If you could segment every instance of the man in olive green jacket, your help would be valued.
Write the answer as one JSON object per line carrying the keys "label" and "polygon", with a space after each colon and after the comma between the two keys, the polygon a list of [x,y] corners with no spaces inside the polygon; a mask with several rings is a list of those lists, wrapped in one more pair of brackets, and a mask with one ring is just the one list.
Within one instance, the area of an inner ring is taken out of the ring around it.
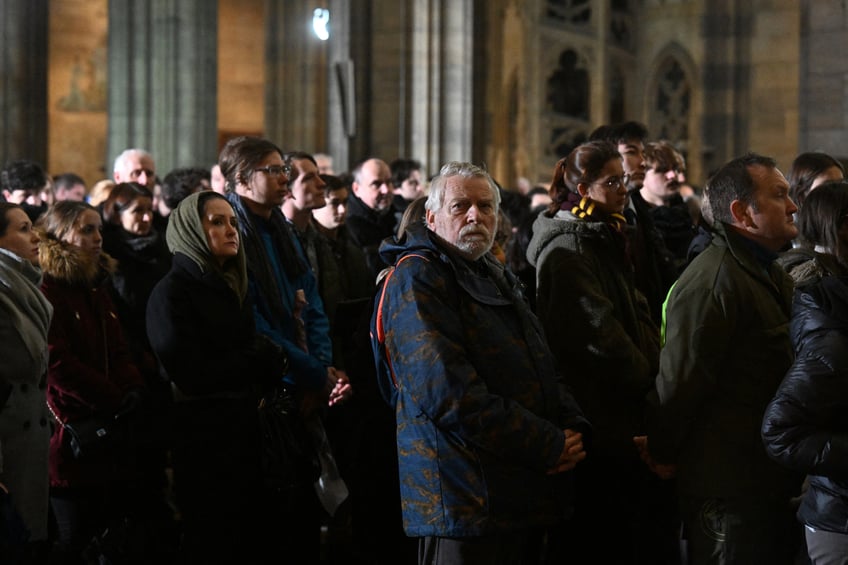
{"label": "man in olive green jacket", "polygon": [[715,234],[711,246],[695,259],[671,290],[666,306],[665,338],[655,390],[651,395],[648,439],[636,438],[649,464],[675,465],[690,565],[705,563],[738,564],[792,564],[797,548],[798,530],[789,501],[799,488],[801,479],[767,458],[759,433],[764,410],[794,358],[788,331],[793,283],[775,261],[778,251],[798,234],[792,218],[798,207],[789,199],[789,185],[772,159],[751,153],[729,162],[716,173],[707,185],[705,199],[713,215]]}

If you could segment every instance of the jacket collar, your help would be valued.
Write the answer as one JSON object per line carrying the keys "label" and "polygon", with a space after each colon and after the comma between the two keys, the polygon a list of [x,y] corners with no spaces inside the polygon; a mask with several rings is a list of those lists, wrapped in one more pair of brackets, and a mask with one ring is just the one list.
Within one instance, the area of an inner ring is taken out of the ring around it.
{"label": "jacket collar", "polygon": [[487,305],[504,305],[511,304],[516,296],[520,296],[520,290],[516,279],[497,260],[490,252],[475,261],[469,261],[456,252],[453,248],[424,225],[408,226],[403,239],[399,242],[392,238],[386,238],[380,249],[380,254],[385,261],[393,265],[402,257],[409,254],[418,253],[440,261],[452,271],[458,284],[474,299]]}
{"label": "jacket collar", "polygon": [[40,233],[41,239],[39,246],[39,261],[45,275],[68,284],[88,286],[99,284],[109,275],[115,272],[118,263],[105,252],[101,252],[98,256],[94,256],[75,246]]}
{"label": "jacket collar", "polygon": [[726,247],[743,269],[747,271],[751,276],[769,288],[787,312],[791,309],[792,296],[794,289],[792,280],[776,260],[778,255],[766,249],[733,230],[722,222],[715,222],[714,228],[716,235],[713,242],[717,245]]}

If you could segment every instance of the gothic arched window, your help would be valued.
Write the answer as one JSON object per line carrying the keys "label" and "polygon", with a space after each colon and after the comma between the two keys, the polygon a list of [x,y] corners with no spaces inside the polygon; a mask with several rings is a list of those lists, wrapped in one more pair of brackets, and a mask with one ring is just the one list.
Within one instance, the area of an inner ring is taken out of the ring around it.
{"label": "gothic arched window", "polygon": [[579,26],[585,25],[589,23],[591,19],[591,4],[590,0],[547,0],[546,5],[546,13],[549,18],[554,21]]}
{"label": "gothic arched window", "polygon": [[629,0],[612,0],[611,7],[610,26],[609,30],[614,44],[625,49],[631,49],[633,40],[633,24],[634,14],[631,12]]}
{"label": "gothic arched window", "polygon": [[625,78],[620,66],[613,64],[610,69],[609,88],[609,123],[621,123],[625,121],[625,102],[626,98],[625,91]]}
{"label": "gothic arched window", "polygon": [[673,142],[687,140],[689,136],[688,125],[691,107],[691,82],[678,60],[673,57],[669,57],[660,65],[657,77],[657,82],[652,111],[653,116],[652,125],[652,130],[658,138],[669,140]]}
{"label": "gothic arched window", "polygon": [[589,116],[589,74],[581,65],[577,54],[574,50],[568,49],[560,54],[558,66],[547,80],[547,107],[555,113],[580,119],[587,120]]}

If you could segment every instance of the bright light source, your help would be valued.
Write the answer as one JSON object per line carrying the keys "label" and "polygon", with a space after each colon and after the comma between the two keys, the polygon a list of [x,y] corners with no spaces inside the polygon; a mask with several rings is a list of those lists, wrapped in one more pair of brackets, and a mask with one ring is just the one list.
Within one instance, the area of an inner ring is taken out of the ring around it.
{"label": "bright light source", "polygon": [[325,41],[330,37],[328,25],[330,16],[329,15],[329,10],[321,8],[316,8],[313,13],[313,29],[315,34],[320,40]]}

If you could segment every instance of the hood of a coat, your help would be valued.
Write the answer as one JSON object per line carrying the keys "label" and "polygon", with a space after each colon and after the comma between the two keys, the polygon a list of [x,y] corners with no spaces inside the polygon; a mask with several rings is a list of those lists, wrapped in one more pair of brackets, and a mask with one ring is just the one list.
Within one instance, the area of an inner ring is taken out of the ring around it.
{"label": "hood of a coat", "polygon": [[[451,246],[422,224],[410,226],[399,241],[393,237],[384,240],[380,248],[381,257],[390,265],[395,265],[403,255],[420,255],[442,263],[453,272],[458,284],[474,299],[489,305],[506,305],[513,299],[512,294],[516,292],[520,293],[520,285],[514,275],[508,272],[490,251],[476,261],[470,261],[451,251]],[[501,292],[494,279],[503,278],[509,287],[509,292]],[[389,269],[384,269],[378,277],[378,283],[388,274]]]}
{"label": "hood of a coat", "polygon": [[560,211],[553,217],[548,216],[545,212],[539,214],[533,225],[533,235],[527,250],[527,259],[532,266],[538,267],[539,257],[551,241],[561,236],[573,238],[576,242],[568,247],[577,248],[576,241],[594,238],[602,238],[609,237],[609,229],[606,223],[582,220],[568,211]]}
{"label": "hood of a coat", "polygon": [[40,233],[41,239],[39,246],[39,261],[44,274],[55,279],[69,284],[92,285],[99,281],[104,275],[114,273],[116,268],[116,261],[106,253],[101,252],[99,256],[94,256],[73,245],[52,238]]}

